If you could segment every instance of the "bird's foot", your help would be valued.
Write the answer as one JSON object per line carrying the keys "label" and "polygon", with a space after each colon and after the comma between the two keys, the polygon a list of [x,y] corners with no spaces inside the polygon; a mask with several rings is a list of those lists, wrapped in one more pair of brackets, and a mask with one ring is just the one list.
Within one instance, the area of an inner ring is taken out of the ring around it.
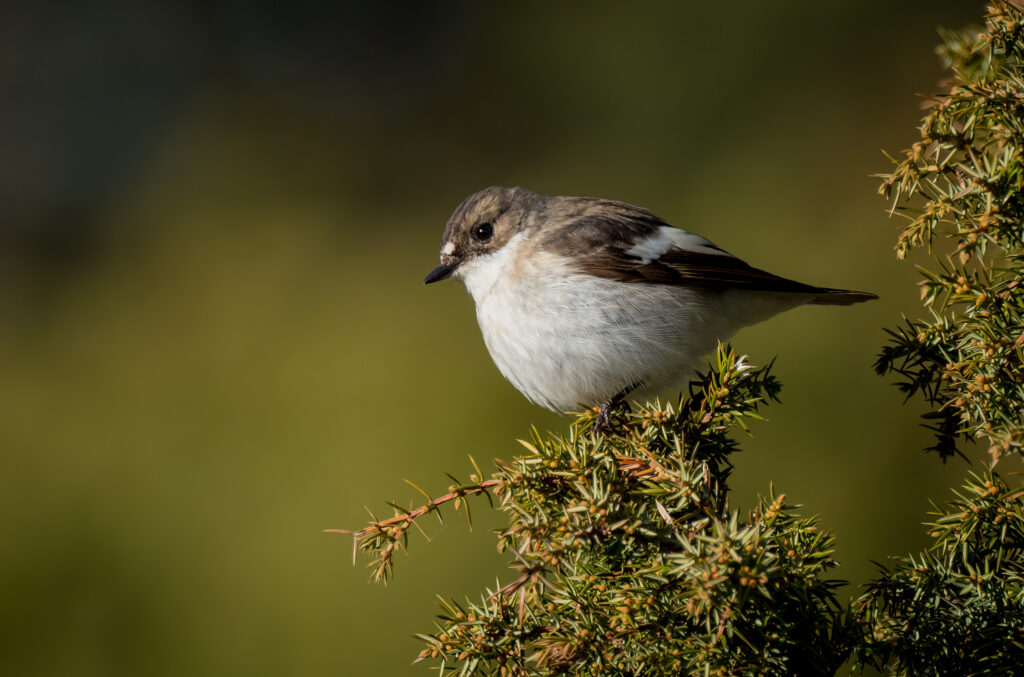
{"label": "bird's foot", "polygon": [[601,404],[598,415],[595,421],[594,426],[595,432],[601,432],[611,427],[612,412],[623,403],[612,400],[608,400]]}
{"label": "bird's foot", "polygon": [[594,432],[602,432],[612,427],[612,416],[618,410],[629,410],[630,406],[626,398],[629,394],[640,387],[641,383],[634,383],[624,388],[614,396],[600,405],[599,412],[594,424]]}

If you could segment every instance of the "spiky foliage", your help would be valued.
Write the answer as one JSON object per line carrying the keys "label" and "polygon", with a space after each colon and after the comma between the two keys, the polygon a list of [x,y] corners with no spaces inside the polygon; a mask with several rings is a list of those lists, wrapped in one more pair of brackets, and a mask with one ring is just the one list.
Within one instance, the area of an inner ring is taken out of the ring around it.
{"label": "spiky foliage", "polygon": [[[505,587],[484,592],[477,601],[444,601],[436,632],[420,636],[427,644],[420,657],[437,661],[442,674],[519,675],[592,674],[623,675],[734,674],[832,674],[847,654],[838,638],[840,612],[832,591],[840,583],[823,577],[832,566],[832,537],[815,526],[814,520],[797,516],[781,495],[771,494],[746,514],[728,508],[727,484],[736,443],[728,434],[743,427],[780,388],[767,369],[753,369],[727,348],[721,348],[714,368],[691,386],[689,395],[673,405],[652,404],[621,415],[608,432],[594,432],[595,412],[584,413],[571,426],[568,436],[534,434],[523,455],[503,464],[485,488],[481,482],[453,487],[449,495],[494,492],[508,521],[498,536],[498,549],[511,554],[514,575]],[[404,539],[417,511],[402,510],[390,520],[376,521],[357,535],[358,543],[375,554],[374,571],[388,573],[393,544]]]}
{"label": "spiky foliage", "polygon": [[933,248],[940,237],[942,255],[931,270],[922,268],[922,299],[929,315],[890,332],[892,339],[876,364],[880,373],[893,372],[901,376],[900,386],[909,397],[920,393],[935,409],[927,416],[938,437],[934,448],[945,458],[959,452],[965,440],[979,439],[986,442],[994,460],[1007,453],[1021,454],[1024,441],[1024,262],[1024,42],[1024,12],[1017,3],[998,2],[989,7],[986,29],[945,33],[940,53],[953,73],[948,92],[934,98],[920,128],[921,136],[884,182],[881,190],[893,200],[893,209],[909,217],[896,246],[900,259],[921,247]]}
{"label": "spiky foliage", "polygon": [[[934,408],[927,416],[938,437],[933,448],[944,458],[962,451],[964,441],[987,441],[993,465],[1007,453],[1021,455],[1024,438],[1024,290],[1021,286],[1024,239],[1024,15],[1019,3],[996,2],[989,8],[985,30],[945,33],[940,53],[953,72],[948,93],[935,97],[921,127],[922,137],[884,181],[883,192],[894,200],[894,208],[911,216],[896,244],[900,259],[942,236],[950,246],[939,251],[933,270],[922,268],[922,299],[931,316],[890,332],[892,340],[878,360],[879,372],[896,372],[908,397],[920,393]],[[891,571],[885,569],[853,606],[856,626],[862,634],[856,651],[859,665],[873,665],[899,675],[947,675],[1018,674],[1024,659],[1024,491],[1012,488],[998,475],[972,476],[955,499],[934,515],[931,548],[918,555],[900,559]]]}
{"label": "spiky foliage", "polygon": [[937,513],[930,526],[934,544],[919,556],[902,558],[892,571],[885,571],[856,604],[856,613],[864,635],[858,653],[859,661],[902,675],[1018,675],[1024,663],[1024,489],[1012,489],[998,476],[990,474],[971,478],[953,500]]}

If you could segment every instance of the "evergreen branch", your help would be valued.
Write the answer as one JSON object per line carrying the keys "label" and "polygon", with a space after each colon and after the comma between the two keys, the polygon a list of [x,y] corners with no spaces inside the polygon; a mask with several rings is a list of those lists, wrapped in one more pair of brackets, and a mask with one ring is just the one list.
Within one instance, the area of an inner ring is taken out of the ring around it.
{"label": "evergreen branch", "polygon": [[857,664],[885,668],[898,675],[1014,674],[1024,662],[1024,489],[1010,487],[1000,476],[990,473],[972,476],[928,526],[934,543],[922,554],[899,559],[895,567],[883,570],[881,575],[854,604],[851,612],[862,632],[857,651]]}
{"label": "evergreen branch", "polygon": [[932,318],[907,322],[905,327],[893,331],[875,366],[879,372],[899,375],[898,387],[909,396],[922,396],[932,409],[926,416],[926,425],[936,433],[936,443],[928,449],[938,451],[943,460],[960,452],[963,444],[978,439],[987,441],[993,464],[1006,454],[1024,455],[1024,353],[1018,340],[1024,333],[1024,191],[1024,52],[1021,35],[1024,13],[1020,3],[999,0],[989,7],[986,30],[946,31],[940,53],[953,74],[948,91],[932,97],[921,127],[922,138],[908,149],[890,174],[885,175],[880,191],[892,200],[892,208],[910,216],[897,240],[897,256],[904,259],[915,247],[931,248],[938,239],[949,245],[936,259],[934,271],[921,267],[921,295]]}
{"label": "evergreen branch", "polygon": [[[482,593],[479,602],[444,600],[435,632],[418,636],[426,644],[418,659],[435,661],[442,675],[544,675],[561,674],[676,675],[710,666],[727,674],[777,674],[787,670],[828,672],[839,668],[850,651],[834,590],[842,582],[825,578],[832,567],[832,538],[773,493],[746,515],[728,508],[729,457],[738,448],[730,434],[746,430],[746,422],[759,418],[762,405],[778,398],[779,385],[767,368],[757,368],[724,345],[709,368],[677,402],[640,404],[616,417],[613,427],[594,432],[595,411],[579,413],[567,436],[534,432],[522,455],[502,463],[489,481],[459,488],[463,494],[496,492],[507,523],[498,533],[498,548],[512,554],[510,580]],[[375,578],[389,575],[392,552],[404,537],[406,525],[435,508],[435,500],[353,533],[374,558]]]}
{"label": "evergreen branch", "polygon": [[405,509],[395,504],[390,504],[395,510],[397,514],[388,519],[378,520],[371,514],[372,520],[368,526],[358,530],[338,529],[326,529],[326,533],[339,533],[353,536],[353,562],[359,549],[373,554],[375,558],[370,565],[373,569],[372,580],[383,582],[390,578],[393,571],[393,558],[397,549],[404,548],[407,542],[409,527],[415,525],[425,534],[416,522],[417,519],[431,513],[436,513],[440,516],[440,507],[454,500],[456,510],[463,506],[468,513],[468,505],[464,503],[466,497],[500,490],[501,480],[492,478],[465,485],[452,485],[447,493],[439,497],[431,499],[423,490],[410,482],[408,483],[427,497],[428,502],[414,509]]}

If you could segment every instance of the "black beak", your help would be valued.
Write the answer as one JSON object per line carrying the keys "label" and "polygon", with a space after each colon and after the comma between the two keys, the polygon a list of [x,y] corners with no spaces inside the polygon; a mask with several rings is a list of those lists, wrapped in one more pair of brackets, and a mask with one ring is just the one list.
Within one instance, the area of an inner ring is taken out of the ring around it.
{"label": "black beak", "polygon": [[461,260],[456,260],[448,264],[443,263],[428,274],[424,280],[424,284],[429,284],[446,279],[452,275],[461,263]]}

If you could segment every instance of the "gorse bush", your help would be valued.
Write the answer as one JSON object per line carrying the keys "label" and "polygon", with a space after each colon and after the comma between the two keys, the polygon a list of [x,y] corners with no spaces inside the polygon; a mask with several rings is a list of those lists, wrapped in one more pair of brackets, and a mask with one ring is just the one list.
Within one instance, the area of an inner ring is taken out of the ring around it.
{"label": "gorse bush", "polygon": [[[921,126],[921,136],[883,183],[882,192],[893,200],[893,209],[909,217],[897,242],[897,255],[904,259],[916,248],[938,249],[934,269],[922,268],[921,297],[929,314],[893,332],[876,365],[880,373],[896,373],[908,397],[922,395],[933,410],[925,416],[936,433],[935,449],[944,458],[963,451],[964,444],[978,439],[987,445],[993,466],[1005,455],[1021,456],[1024,434],[1024,290],[1021,286],[1024,225],[1024,13],[1018,3],[1000,2],[990,7],[986,29],[945,33],[940,53],[953,74],[948,92],[934,97]],[[875,581],[854,606],[860,638],[857,644],[858,661],[910,675],[1016,674],[1024,668],[1024,493],[993,473],[972,478],[931,524],[932,547],[918,556],[905,558]]]}
{"label": "gorse bush", "polygon": [[1000,2],[990,8],[986,31],[945,32],[945,42],[939,51],[953,75],[948,93],[935,96],[920,129],[922,135],[883,183],[882,192],[893,200],[893,210],[909,217],[895,247],[901,259],[920,247],[939,247],[950,254],[937,259],[935,270],[923,269],[922,298],[930,316],[894,331],[876,366],[881,373],[894,372],[904,377],[899,386],[910,396],[921,394],[934,407],[931,418],[938,437],[935,448],[944,458],[957,452],[961,441],[979,439],[987,442],[994,460],[1009,452],[1020,456],[1024,437],[1024,295],[1021,290],[1024,237],[1024,74],[1024,15],[1018,5]]}
{"label": "gorse bush", "polygon": [[[743,427],[780,388],[766,368],[754,369],[728,348],[720,348],[716,366],[678,402],[667,406],[656,402],[619,416],[610,435],[593,432],[597,411],[584,413],[570,426],[569,436],[536,434],[524,446],[529,452],[505,464],[484,484],[476,474],[473,483],[454,485],[443,501],[464,501],[470,494],[493,493],[509,522],[499,535],[499,549],[511,554],[516,576],[506,587],[485,592],[479,602],[445,602],[435,634],[421,636],[427,645],[420,657],[438,659],[443,674],[618,674],[671,675],[707,669],[713,674],[829,673],[845,660],[832,637],[840,626],[840,607],[832,593],[841,582],[825,578],[832,566],[832,537],[792,511],[781,496],[770,495],[747,515],[728,509],[728,482],[735,443],[728,432]],[[405,512],[356,532],[360,546],[374,554],[377,577],[390,573],[391,557],[419,516],[441,509],[441,501],[431,501],[426,509]]]}
{"label": "gorse bush", "polygon": [[[370,555],[375,579],[385,580],[421,517],[451,509],[469,511],[471,501],[486,497],[506,518],[497,546],[511,557],[508,583],[467,601],[443,600],[435,631],[419,636],[425,645],[419,656],[447,675],[833,675],[852,658],[855,671],[869,665],[899,675],[1024,674],[1024,492],[991,471],[972,476],[928,525],[933,543],[924,553],[897,559],[848,606],[835,597],[841,582],[830,577],[834,539],[770,488],[749,513],[730,509],[728,484],[735,438],[780,391],[768,368],[754,368],[729,347],[720,347],[715,362],[678,401],[637,405],[597,432],[595,410],[579,414],[566,435],[534,433],[524,452],[488,475],[476,466],[468,484],[456,481],[445,495],[372,523],[354,533],[356,546]],[[968,454],[974,441],[984,441],[994,462],[1024,453],[1024,291],[1021,287],[1024,210],[1024,11],[1015,3],[999,2],[990,7],[985,30],[945,34],[941,53],[953,73],[947,92],[934,98],[921,127],[921,136],[882,184],[895,212],[908,216],[896,246],[901,259],[919,247],[934,252],[934,269],[921,269],[925,320],[907,320],[879,355],[878,372],[895,375],[907,397],[923,396],[933,409],[927,416],[941,458]]]}
{"label": "gorse bush", "polygon": [[1024,662],[1024,489],[1010,489],[1002,479],[988,475],[970,479],[952,502],[939,511],[930,525],[934,544],[920,555],[902,558],[892,571],[886,571],[868,586],[868,592],[855,603],[858,658],[860,663],[890,668],[893,673],[907,675],[1020,675]]}

